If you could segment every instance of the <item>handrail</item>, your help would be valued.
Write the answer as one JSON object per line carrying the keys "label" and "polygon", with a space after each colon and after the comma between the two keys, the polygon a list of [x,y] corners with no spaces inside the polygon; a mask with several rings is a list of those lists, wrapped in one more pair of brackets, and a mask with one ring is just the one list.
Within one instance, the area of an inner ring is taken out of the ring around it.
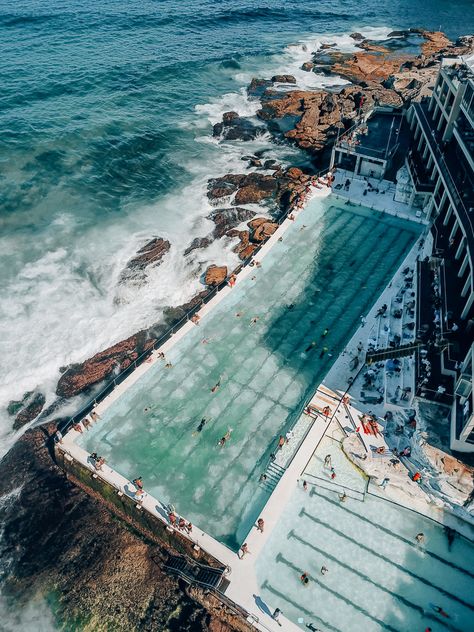
{"label": "handrail", "polygon": [[[263,628],[269,632],[273,631],[263,623],[262,623],[257,615],[250,613],[243,607],[242,607],[222,592],[216,587],[210,584],[196,580],[185,573],[177,569],[173,569],[164,564],[164,568],[180,576],[188,581],[191,586],[196,584],[204,587],[211,592],[226,606],[232,610],[234,614],[254,621],[249,621],[253,628],[255,622],[259,627]],[[182,556],[189,560],[188,556]]]}

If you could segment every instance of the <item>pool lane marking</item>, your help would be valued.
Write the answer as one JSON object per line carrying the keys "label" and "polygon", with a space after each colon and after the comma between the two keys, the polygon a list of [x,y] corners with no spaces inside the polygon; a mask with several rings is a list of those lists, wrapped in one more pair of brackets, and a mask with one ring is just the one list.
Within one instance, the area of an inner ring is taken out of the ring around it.
{"label": "pool lane marking", "polygon": [[415,579],[436,590],[450,599],[458,602],[462,605],[472,610],[474,609],[472,605],[442,588],[434,584],[427,579],[417,575],[407,569],[401,565],[373,549],[367,546],[341,531],[332,526],[328,526],[325,522],[310,514],[303,509],[300,511],[300,516],[304,514],[311,520],[343,538],[372,555],[395,567],[399,570],[409,575]]}
{"label": "pool lane marking", "polygon": [[[423,614],[424,608],[411,601],[399,594],[392,591],[373,580],[368,576],[338,559],[330,553],[319,548],[315,545],[307,541],[292,530],[287,535],[295,539],[319,553],[335,562],[347,570],[356,574],[364,580],[369,582],[386,593],[399,600],[407,606],[417,610]],[[398,564],[393,562],[392,565],[403,571],[415,580],[419,581],[441,593],[446,597],[453,601],[457,601],[462,605],[469,609],[474,610],[474,606],[453,594],[425,579],[419,576]],[[384,559],[389,560],[380,555]]]}
{"label": "pool lane marking", "polygon": [[[311,576],[309,582],[313,582],[348,605],[364,616],[379,624],[381,628],[388,630],[391,632],[400,632],[400,630],[370,614],[366,609],[358,605],[334,589],[323,583],[317,577]],[[428,611],[421,609],[422,615],[423,616],[436,622],[453,632],[464,632],[447,622],[437,617]],[[276,560],[277,562],[281,562],[293,570],[299,575],[304,571],[285,558],[281,553],[278,553]]]}
{"label": "pool lane marking", "polygon": [[[367,523],[372,527],[400,540],[418,551],[419,549],[418,545],[410,540],[401,535],[400,535],[381,525],[376,525],[369,519],[351,510],[346,506],[342,507],[340,503],[331,499],[312,488],[313,489],[309,492],[322,498],[326,501]],[[450,567],[474,579],[474,573],[450,561],[431,551],[424,549],[425,554]],[[376,497],[383,501],[384,498]]]}
{"label": "pool lane marking", "polygon": [[332,625],[304,607],[290,599],[286,594],[282,593],[275,588],[266,580],[265,580],[261,586],[262,589],[266,589],[270,592],[279,597],[279,599],[287,603],[291,604],[294,608],[310,617],[314,620],[316,620],[328,629],[334,632],[344,632]]}
{"label": "pool lane marking", "polygon": [[[310,582],[317,585],[334,596],[339,600],[343,602],[365,617],[378,624],[381,628],[389,631],[390,632],[400,632],[398,628],[396,628],[373,615],[363,607],[358,605],[333,588],[324,583],[316,577],[310,576]],[[296,581],[299,581],[299,576],[305,571],[286,559],[280,552],[277,556],[276,561],[281,563],[295,571],[295,577]],[[305,590],[304,586],[301,590]]]}

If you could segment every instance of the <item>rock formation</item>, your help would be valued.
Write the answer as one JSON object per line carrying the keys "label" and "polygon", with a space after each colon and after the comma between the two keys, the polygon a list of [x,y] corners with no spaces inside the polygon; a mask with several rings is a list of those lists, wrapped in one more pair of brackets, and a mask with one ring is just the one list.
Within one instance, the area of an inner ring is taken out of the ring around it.
{"label": "rock formation", "polygon": [[229,230],[233,229],[240,224],[253,218],[256,213],[252,210],[240,207],[235,207],[229,208],[216,209],[207,217],[214,222],[215,226],[213,233],[213,237],[217,240],[227,234]]}
{"label": "rock formation", "polygon": [[227,276],[228,271],[226,266],[210,265],[207,269],[204,276],[204,281],[206,285],[212,287],[217,286],[224,282]]}
{"label": "rock formation", "polygon": [[170,242],[160,237],[155,237],[144,245],[131,260],[127,263],[126,268],[122,271],[120,279],[122,282],[125,281],[135,280],[139,281],[145,279],[145,269],[150,266],[159,264],[164,256],[170,249]]}
{"label": "rock formation", "polygon": [[221,140],[237,140],[248,141],[253,140],[259,135],[266,131],[265,127],[261,126],[257,126],[251,122],[248,118],[242,117],[241,118],[237,112],[224,112],[222,122],[216,123],[213,127],[213,136],[218,138]]}
{"label": "rock formation", "polygon": [[33,391],[25,393],[21,401],[11,401],[6,411],[11,415],[15,415],[15,419],[13,425],[13,429],[17,430],[37,417],[41,412],[45,404],[45,397],[42,393]]}
{"label": "rock formation", "polygon": [[56,390],[58,396],[68,398],[87,390],[113,375],[127,368],[144,352],[152,347],[156,339],[150,336],[148,332],[142,331],[98,353],[84,362],[70,365],[65,371],[59,380]]}

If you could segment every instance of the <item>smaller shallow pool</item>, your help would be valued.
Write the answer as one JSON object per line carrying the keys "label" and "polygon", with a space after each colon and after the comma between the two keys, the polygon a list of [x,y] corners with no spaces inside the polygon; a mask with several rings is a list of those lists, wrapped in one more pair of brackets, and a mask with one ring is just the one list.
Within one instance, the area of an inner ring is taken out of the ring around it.
{"label": "smaller shallow pool", "polygon": [[[326,480],[324,457],[330,453],[339,480],[350,489],[364,490],[365,483],[345,457],[335,441],[325,437],[308,469],[324,481],[321,486],[318,482],[305,493],[300,487],[296,490],[257,561],[256,568],[263,601],[281,609],[285,616],[303,628],[309,623],[321,631],[346,632],[422,632],[428,626],[435,632],[447,630],[468,632],[473,629],[474,613],[474,545],[458,535],[450,548],[444,528],[427,518],[370,494],[349,496],[341,503],[339,489]],[[305,572],[309,573],[310,583],[304,586],[299,577]],[[448,616],[441,616],[434,611],[434,606],[440,606]],[[415,536],[423,532],[425,541],[419,545]],[[322,567],[328,568],[324,575],[321,571]]]}

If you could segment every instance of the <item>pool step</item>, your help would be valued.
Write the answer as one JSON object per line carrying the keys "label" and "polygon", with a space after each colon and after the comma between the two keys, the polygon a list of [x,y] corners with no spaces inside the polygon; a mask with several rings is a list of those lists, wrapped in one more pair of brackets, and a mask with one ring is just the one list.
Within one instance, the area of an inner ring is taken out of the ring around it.
{"label": "pool step", "polygon": [[181,577],[190,584],[196,584],[210,588],[218,589],[220,585],[227,581],[223,578],[226,567],[211,567],[207,565],[201,564],[184,556],[170,554],[164,568],[170,572]]}
{"label": "pool step", "polygon": [[274,462],[272,460],[265,471],[266,480],[261,482],[261,486],[269,491],[273,491],[286,470]]}

